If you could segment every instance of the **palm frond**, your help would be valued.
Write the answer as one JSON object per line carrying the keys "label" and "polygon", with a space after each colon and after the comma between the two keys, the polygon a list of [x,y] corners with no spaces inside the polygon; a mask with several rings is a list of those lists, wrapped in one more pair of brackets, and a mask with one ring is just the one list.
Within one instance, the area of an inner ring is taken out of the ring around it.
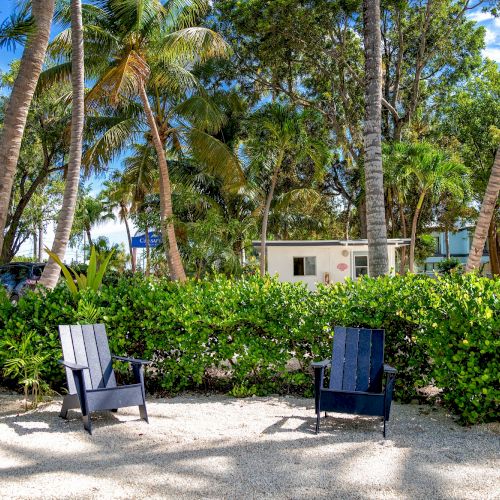
{"label": "palm frond", "polygon": [[173,112],[187,119],[196,127],[210,133],[217,133],[224,124],[225,120],[224,115],[210,98],[201,96],[192,96],[183,101],[173,109]]}
{"label": "palm frond", "polygon": [[203,131],[194,127],[187,131],[187,137],[192,157],[214,175],[220,178],[228,189],[237,189],[245,183],[245,177],[238,158],[227,146],[214,137]]}
{"label": "palm frond", "polygon": [[0,26],[0,47],[4,47],[12,50],[17,43],[22,43],[36,31],[36,26],[33,18],[30,13],[27,5],[23,6],[2,22]]}

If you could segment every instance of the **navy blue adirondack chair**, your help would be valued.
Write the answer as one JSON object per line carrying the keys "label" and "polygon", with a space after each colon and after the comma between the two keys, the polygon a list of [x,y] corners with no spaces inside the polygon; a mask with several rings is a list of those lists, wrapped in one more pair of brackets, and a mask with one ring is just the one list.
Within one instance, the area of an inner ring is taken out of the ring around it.
{"label": "navy blue adirondack chair", "polygon": [[[315,375],[315,407],[317,419],[315,432],[319,432],[321,411],[376,416],[383,417],[383,435],[386,436],[386,422],[389,418],[396,372],[394,368],[384,364],[384,330],[374,329],[335,327],[332,354],[332,359],[312,363]],[[325,369],[331,365],[329,387],[324,387]]]}
{"label": "navy blue adirondack chair", "polygon": [[[145,399],[144,376],[144,365],[149,364],[148,361],[111,355],[104,324],[93,325],[59,325],[59,332],[64,360],[58,360],[66,369],[68,388],[68,395],[64,396],[60,417],[67,418],[68,409],[81,408],[84,427],[91,435],[92,429],[90,413],[94,411],[108,410],[116,412],[118,408],[133,406],[139,406],[140,417],[148,422]],[[112,359],[129,362],[132,366],[135,383],[118,387],[112,365]]]}

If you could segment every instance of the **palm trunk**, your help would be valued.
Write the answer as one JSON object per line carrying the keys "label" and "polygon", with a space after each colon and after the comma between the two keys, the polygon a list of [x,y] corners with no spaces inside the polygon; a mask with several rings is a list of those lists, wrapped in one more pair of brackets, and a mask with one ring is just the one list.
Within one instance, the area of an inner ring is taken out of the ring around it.
{"label": "palm trunk", "polygon": [[444,237],[445,235],[445,248],[446,258],[449,259],[450,259],[451,256],[450,251],[449,236],[449,232],[448,228],[445,228]]}
{"label": "palm trunk", "polygon": [[380,0],[364,0],[363,7],[365,58],[365,105],[366,109],[364,129],[365,177],[365,190],[367,213],[367,232],[369,256],[369,271],[371,276],[380,276],[388,273],[389,269],[388,261],[387,230],[385,215],[384,190],[382,164],[381,126],[382,78],[380,12]]}
{"label": "palm trunk", "polygon": [[492,276],[500,276],[500,262],[498,253],[498,249],[497,245],[498,241],[496,219],[493,215],[490,225],[488,233],[488,244],[490,263],[491,272]]}
{"label": "palm trunk", "polygon": [[[404,212],[403,204],[400,198],[398,202],[399,206],[399,210],[401,222],[402,235],[405,240],[407,237],[407,233],[406,218]],[[407,252],[406,251],[406,246],[403,246],[401,249],[400,275],[405,273],[406,261]]]}
{"label": "palm trunk", "polygon": [[38,261],[41,262],[42,262],[43,254],[43,227],[41,223],[38,229]]}
{"label": "palm trunk", "polygon": [[[132,273],[135,273],[135,260],[133,255],[133,251],[131,234],[128,219],[126,215],[123,215],[123,219],[126,229],[128,243],[130,256],[131,261]],[[122,210],[123,212],[123,208],[122,206]]]}
{"label": "palm trunk", "polygon": [[146,255],[146,261],[145,276],[149,276],[150,274],[150,248],[149,231],[149,227],[146,221],[145,228],[145,243],[146,249],[145,247]]}
{"label": "palm trunk", "polygon": [[92,238],[91,233],[90,227],[85,227],[85,231],[87,236],[89,248],[91,252],[92,247],[94,246]]}
{"label": "palm trunk", "polygon": [[37,258],[38,246],[38,235],[36,227],[33,232],[33,258],[34,260]]}
{"label": "palm trunk", "polygon": [[36,33],[28,40],[22,57],[18,75],[14,83],[8,105],[4,115],[3,129],[0,141],[0,249],[2,249],[4,233],[11,195],[23,136],[29,109],[42,68],[49,39],[55,0],[32,0],[32,13],[36,23]]}
{"label": "palm trunk", "polygon": [[263,213],[263,218],[261,230],[260,264],[260,272],[261,276],[264,276],[266,271],[266,253],[267,231],[268,221],[270,209],[278,177],[281,164],[284,155],[285,154],[281,153],[277,160],[277,163],[274,170],[269,191],[267,196],[265,205]]}
{"label": "palm trunk", "polygon": [[419,216],[425,197],[426,193],[424,190],[420,195],[419,200],[416,207],[412,222],[411,239],[410,245],[409,268],[409,272],[413,273],[414,271],[415,252],[416,240],[416,235]]}
{"label": "palm trunk", "polygon": [[173,221],[173,211],[171,191],[171,186],[169,176],[168,167],[155,119],[150,106],[144,86],[144,82],[141,81],[139,85],[139,91],[141,99],[152,135],[154,145],[157,153],[160,173],[160,201],[161,223],[162,237],[165,246],[168,242],[167,254],[171,275],[174,280],[178,280],[182,282],[186,281],[186,277],[177,243]]}
{"label": "palm trunk", "polygon": [[490,176],[482,204],[473,239],[466,267],[466,272],[478,269],[488,233],[488,229],[493,216],[500,189],[500,148],[498,148],[496,154],[493,164]]}
{"label": "palm trunk", "polygon": [[[63,261],[65,254],[72,227],[77,200],[82,153],[82,144],[84,121],[84,56],[81,0],[71,0],[71,27],[72,49],[72,105],[71,140],[68,167],[61,211],[59,215],[52,250]],[[49,288],[54,288],[58,281],[60,273],[59,265],[50,258],[44,270],[39,283]]]}

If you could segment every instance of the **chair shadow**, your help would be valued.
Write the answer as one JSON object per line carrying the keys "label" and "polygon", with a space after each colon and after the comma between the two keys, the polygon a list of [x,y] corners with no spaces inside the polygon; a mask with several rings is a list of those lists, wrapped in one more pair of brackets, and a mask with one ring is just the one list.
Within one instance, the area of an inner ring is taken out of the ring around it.
{"label": "chair shadow", "polygon": [[[59,416],[59,409],[55,410],[42,407],[36,410],[2,417],[0,422],[5,424],[16,432],[20,436],[24,436],[39,433],[65,433],[78,431],[85,432],[80,411],[74,410],[69,410],[67,419],[64,419]],[[93,412],[91,415],[93,430],[103,427],[114,426],[124,424],[131,421],[142,420],[139,418],[122,420],[116,417],[116,413],[105,411]]]}
{"label": "chair shadow", "polygon": [[[374,417],[367,417],[359,416],[345,417],[328,414],[328,417],[322,416],[320,424],[320,433],[334,434],[340,432],[353,432],[366,434],[381,433],[382,429],[382,424],[381,419]],[[263,430],[262,434],[294,433],[299,432],[307,434],[316,434],[316,417],[306,417],[294,415],[282,417],[273,424]],[[293,425],[296,420],[302,421],[301,425]]]}

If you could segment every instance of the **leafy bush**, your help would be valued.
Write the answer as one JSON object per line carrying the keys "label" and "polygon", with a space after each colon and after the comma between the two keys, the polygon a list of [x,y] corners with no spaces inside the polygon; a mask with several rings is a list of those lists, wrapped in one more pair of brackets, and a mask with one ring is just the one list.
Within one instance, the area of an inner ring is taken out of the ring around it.
{"label": "leafy bush", "polygon": [[460,260],[458,258],[454,257],[449,257],[451,258],[443,259],[444,260],[438,262],[437,265],[437,269],[442,273],[449,273],[458,269],[462,268],[462,264]]}
{"label": "leafy bush", "polygon": [[[42,293],[29,293],[15,306],[5,300],[0,303],[0,327],[5,334],[14,337],[31,332],[40,352],[49,355],[42,376],[58,389],[63,382],[63,372],[56,362],[60,355],[57,325],[77,323],[87,317],[98,317],[107,324],[112,352],[154,360],[147,379],[149,390],[171,393],[190,388],[215,387],[239,396],[294,392],[312,395],[311,360],[329,357],[334,325],[342,325],[386,328],[386,361],[398,369],[396,397],[404,402],[416,397],[420,388],[432,382],[441,389],[444,402],[460,414],[465,423],[492,420],[499,402],[498,375],[500,368],[495,352],[499,345],[500,319],[500,281],[456,273],[433,279],[419,275],[412,275],[359,280],[319,287],[318,291],[311,293],[302,284],[282,283],[273,278],[253,276],[232,280],[222,276],[180,284],[162,279],[136,277],[105,285],[99,291],[73,297],[64,286]],[[118,371],[125,377],[126,367],[118,366]]]}

